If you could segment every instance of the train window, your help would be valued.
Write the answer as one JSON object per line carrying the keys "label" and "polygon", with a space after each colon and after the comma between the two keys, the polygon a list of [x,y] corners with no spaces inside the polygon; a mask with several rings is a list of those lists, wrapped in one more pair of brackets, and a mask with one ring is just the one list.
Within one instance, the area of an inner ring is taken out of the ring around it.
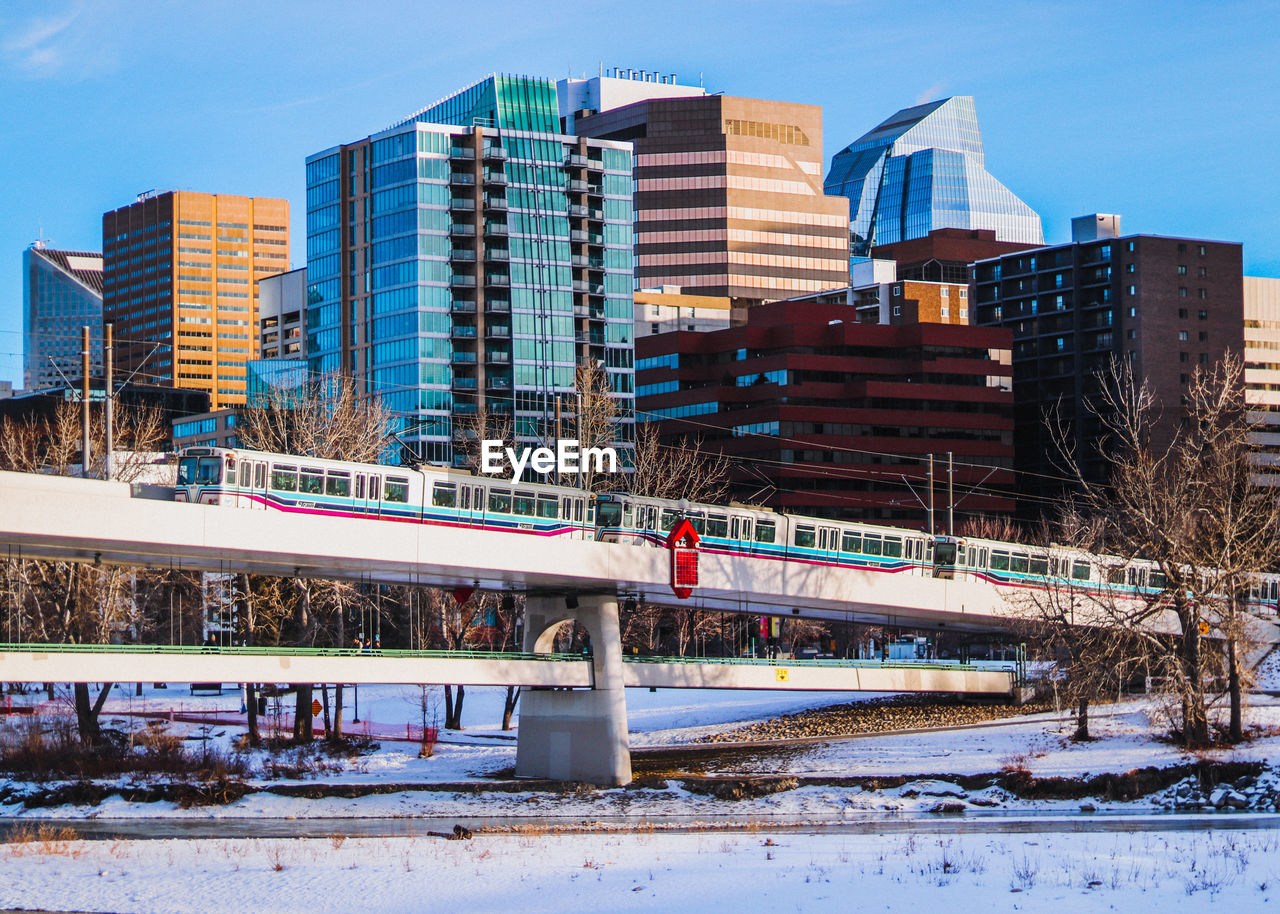
{"label": "train window", "polygon": [[728,521],[727,517],[723,515],[709,514],[707,518],[707,523],[706,532],[708,536],[722,538],[728,537]]}
{"label": "train window", "polygon": [[1010,560],[1010,570],[1014,572],[1024,574],[1028,572],[1029,568],[1029,556],[1022,554],[1012,554]]}
{"label": "train window", "polygon": [[1149,585],[1150,587],[1162,590],[1167,586],[1167,578],[1162,572],[1153,569],[1149,573]]}
{"label": "train window", "polygon": [[225,482],[229,485],[235,485],[237,476],[236,469],[235,457],[229,454],[226,459],[225,476]]}
{"label": "train window", "polygon": [[795,529],[795,545],[801,547],[813,547],[815,544],[816,535],[814,527],[809,525],[797,525]]}
{"label": "train window", "polygon": [[507,490],[491,489],[489,493],[488,502],[488,511],[496,513],[511,513],[511,493]]}
{"label": "train window", "polygon": [[355,498],[360,499],[364,499],[365,487],[365,481],[366,477],[362,474],[357,474],[355,482]]}
{"label": "train window", "polygon": [[882,549],[883,545],[881,536],[876,534],[863,534],[863,554],[877,556],[882,554]]}
{"label": "train window", "polygon": [[326,475],[326,494],[333,496],[346,498],[350,496],[350,474],[347,472],[329,471]]}
{"label": "train window", "polygon": [[895,537],[886,537],[884,541],[884,550],[883,554],[888,557],[893,557],[897,558],[902,556],[902,539]]}
{"label": "train window", "polygon": [[1031,557],[1029,568],[1031,574],[1043,577],[1048,576],[1048,559],[1044,557]]}
{"label": "train window", "polygon": [[433,484],[432,497],[432,505],[438,507],[455,507],[457,503],[457,485],[450,483],[443,483],[437,482]]}
{"label": "train window", "polygon": [[574,518],[575,522],[580,523],[583,521],[583,498],[574,498]]}
{"label": "train window", "polygon": [[514,495],[512,510],[512,514],[523,516],[534,516],[535,512],[536,497],[534,493],[517,491]]}
{"label": "train window", "polygon": [[761,521],[756,524],[755,538],[757,542],[767,543],[771,543],[775,542],[776,532],[776,525],[774,521]]}
{"label": "train window", "polygon": [[272,468],[271,487],[276,490],[293,492],[297,491],[298,483],[297,467],[282,465],[277,465]]}
{"label": "train window", "polygon": [[[1280,585],[1273,581],[1270,585],[1270,599],[1273,601],[1280,600]],[[1153,571],[1153,580],[1156,573]]]}
{"label": "train window", "polygon": [[178,486],[187,486],[195,484],[198,462],[198,458],[192,457],[184,457],[179,460],[178,481]]}
{"label": "train window", "polygon": [[1127,571],[1127,583],[1131,586],[1139,588],[1145,586],[1146,569],[1138,567],[1130,567]]}
{"label": "train window", "polygon": [[700,513],[690,513],[687,516],[696,532],[701,536],[706,533],[706,523],[705,516]]}
{"label": "train window", "polygon": [[1072,579],[1079,581],[1089,581],[1091,578],[1091,570],[1090,566],[1087,562],[1077,561],[1072,563],[1071,575]]}
{"label": "train window", "polygon": [[558,500],[555,496],[545,495],[539,495],[537,498],[537,516],[544,518],[548,518],[553,519],[557,517],[558,507]]}
{"label": "train window", "polygon": [[676,511],[669,509],[663,509],[661,513],[661,521],[660,530],[666,532],[672,530],[677,522],[679,515]]}
{"label": "train window", "polygon": [[844,531],[842,535],[842,539],[840,548],[842,552],[859,553],[862,551],[862,542],[860,533],[853,531]]}
{"label": "train window", "polygon": [[311,468],[303,467],[300,472],[299,483],[299,492],[303,494],[314,494],[318,495],[323,493],[323,471],[317,468]]}
{"label": "train window", "polygon": [[370,475],[368,478],[368,499],[371,501],[377,501],[381,499],[382,490],[380,477],[376,475]]}
{"label": "train window", "polygon": [[384,500],[390,503],[408,504],[408,499],[409,487],[407,478],[387,477],[385,481],[385,489]]}
{"label": "train window", "polygon": [[990,555],[991,569],[1001,571],[1008,571],[1010,567],[1010,557],[1009,553],[998,550],[993,550]]}
{"label": "train window", "polygon": [[629,501],[623,505],[623,526],[630,528],[633,526],[634,518],[634,507]]}
{"label": "train window", "polygon": [[464,511],[469,511],[471,507],[471,487],[463,485],[460,490],[459,507]]}
{"label": "train window", "polygon": [[266,464],[262,462],[256,462],[254,472],[254,487],[258,489],[265,489],[265,476]]}
{"label": "train window", "polygon": [[1119,585],[1125,583],[1125,568],[1118,566],[1108,569],[1106,577],[1109,584]]}

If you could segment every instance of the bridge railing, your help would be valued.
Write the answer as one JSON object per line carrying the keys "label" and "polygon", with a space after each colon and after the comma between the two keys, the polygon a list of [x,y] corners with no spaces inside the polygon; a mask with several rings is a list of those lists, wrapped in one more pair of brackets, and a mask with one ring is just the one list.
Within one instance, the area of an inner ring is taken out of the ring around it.
{"label": "bridge railing", "polygon": [[382,648],[363,648],[264,646],[167,645],[61,643],[51,644],[19,643],[0,643],[0,653],[79,653],[147,655],[160,654],[307,657],[378,657],[412,659],[464,659],[487,660],[576,661],[584,659],[583,655],[575,653],[548,653],[463,650],[417,650]]}

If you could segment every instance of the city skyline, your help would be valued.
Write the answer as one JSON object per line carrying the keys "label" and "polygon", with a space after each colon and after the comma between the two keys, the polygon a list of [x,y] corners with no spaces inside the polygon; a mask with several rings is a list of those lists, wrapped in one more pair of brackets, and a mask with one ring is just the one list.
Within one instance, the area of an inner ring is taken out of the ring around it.
{"label": "city skyline", "polygon": [[[381,4],[376,15],[350,17],[336,4],[286,4],[243,12],[178,6],[65,3],[9,6],[0,16],[0,111],[8,128],[1,143],[11,176],[0,228],[0,379],[21,380],[21,250],[42,235],[54,248],[100,250],[100,216],[152,188],[285,197],[293,203],[293,234],[303,238],[304,156],[353,136],[377,131],[489,72],[593,75],[599,66],[649,67],[726,94],[822,105],[825,125],[824,162],[896,109],[959,94],[976,98],[991,169],[1042,215],[1047,243],[1067,240],[1071,216],[1097,211],[1122,213],[1129,231],[1243,242],[1246,274],[1280,276],[1280,241],[1269,233],[1280,198],[1263,156],[1246,155],[1280,140],[1280,120],[1254,104],[1252,88],[1273,82],[1280,66],[1266,54],[1278,31],[1270,3],[1226,3],[1210,9],[1189,4],[1078,5],[1060,9],[979,4],[957,9],[922,2],[884,9],[861,3],[705,4],[678,7],[687,26],[674,35],[666,28],[675,4],[653,3],[605,13],[570,38],[561,26],[574,8],[554,4],[532,21],[511,3],[491,7],[489,39],[436,53],[439,36],[472,28],[473,10],[438,10],[428,20],[409,4]],[[316,49],[344,47],[341,65]]]}

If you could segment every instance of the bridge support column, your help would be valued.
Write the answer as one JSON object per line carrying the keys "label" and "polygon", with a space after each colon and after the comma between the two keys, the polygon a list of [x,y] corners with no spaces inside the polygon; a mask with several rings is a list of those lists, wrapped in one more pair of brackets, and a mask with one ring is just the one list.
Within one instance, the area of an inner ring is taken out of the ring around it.
{"label": "bridge support column", "polygon": [[578,781],[613,786],[628,784],[632,778],[617,603],[615,596],[580,596],[577,608],[566,609],[563,597],[529,596],[525,608],[524,651],[550,651],[555,633],[563,621],[575,620],[588,630],[592,645],[593,687],[588,690],[554,689],[525,689],[520,696],[516,773],[520,777]]}

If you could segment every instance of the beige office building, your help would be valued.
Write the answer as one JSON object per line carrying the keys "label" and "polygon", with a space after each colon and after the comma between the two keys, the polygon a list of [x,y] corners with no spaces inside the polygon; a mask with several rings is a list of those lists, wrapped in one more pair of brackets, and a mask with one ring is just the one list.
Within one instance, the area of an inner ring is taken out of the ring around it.
{"label": "beige office building", "polygon": [[1245,381],[1247,402],[1251,420],[1271,429],[1256,431],[1254,460],[1258,481],[1271,485],[1280,485],[1280,279],[1244,276],[1243,281]]}
{"label": "beige office building", "polygon": [[578,112],[573,127],[580,135],[633,142],[635,151],[634,192],[636,279],[640,289],[675,284],[686,294],[731,298],[741,304],[781,299],[849,284],[847,199],[823,194],[822,115],[820,106],[714,95],[650,99],[596,113]]}

